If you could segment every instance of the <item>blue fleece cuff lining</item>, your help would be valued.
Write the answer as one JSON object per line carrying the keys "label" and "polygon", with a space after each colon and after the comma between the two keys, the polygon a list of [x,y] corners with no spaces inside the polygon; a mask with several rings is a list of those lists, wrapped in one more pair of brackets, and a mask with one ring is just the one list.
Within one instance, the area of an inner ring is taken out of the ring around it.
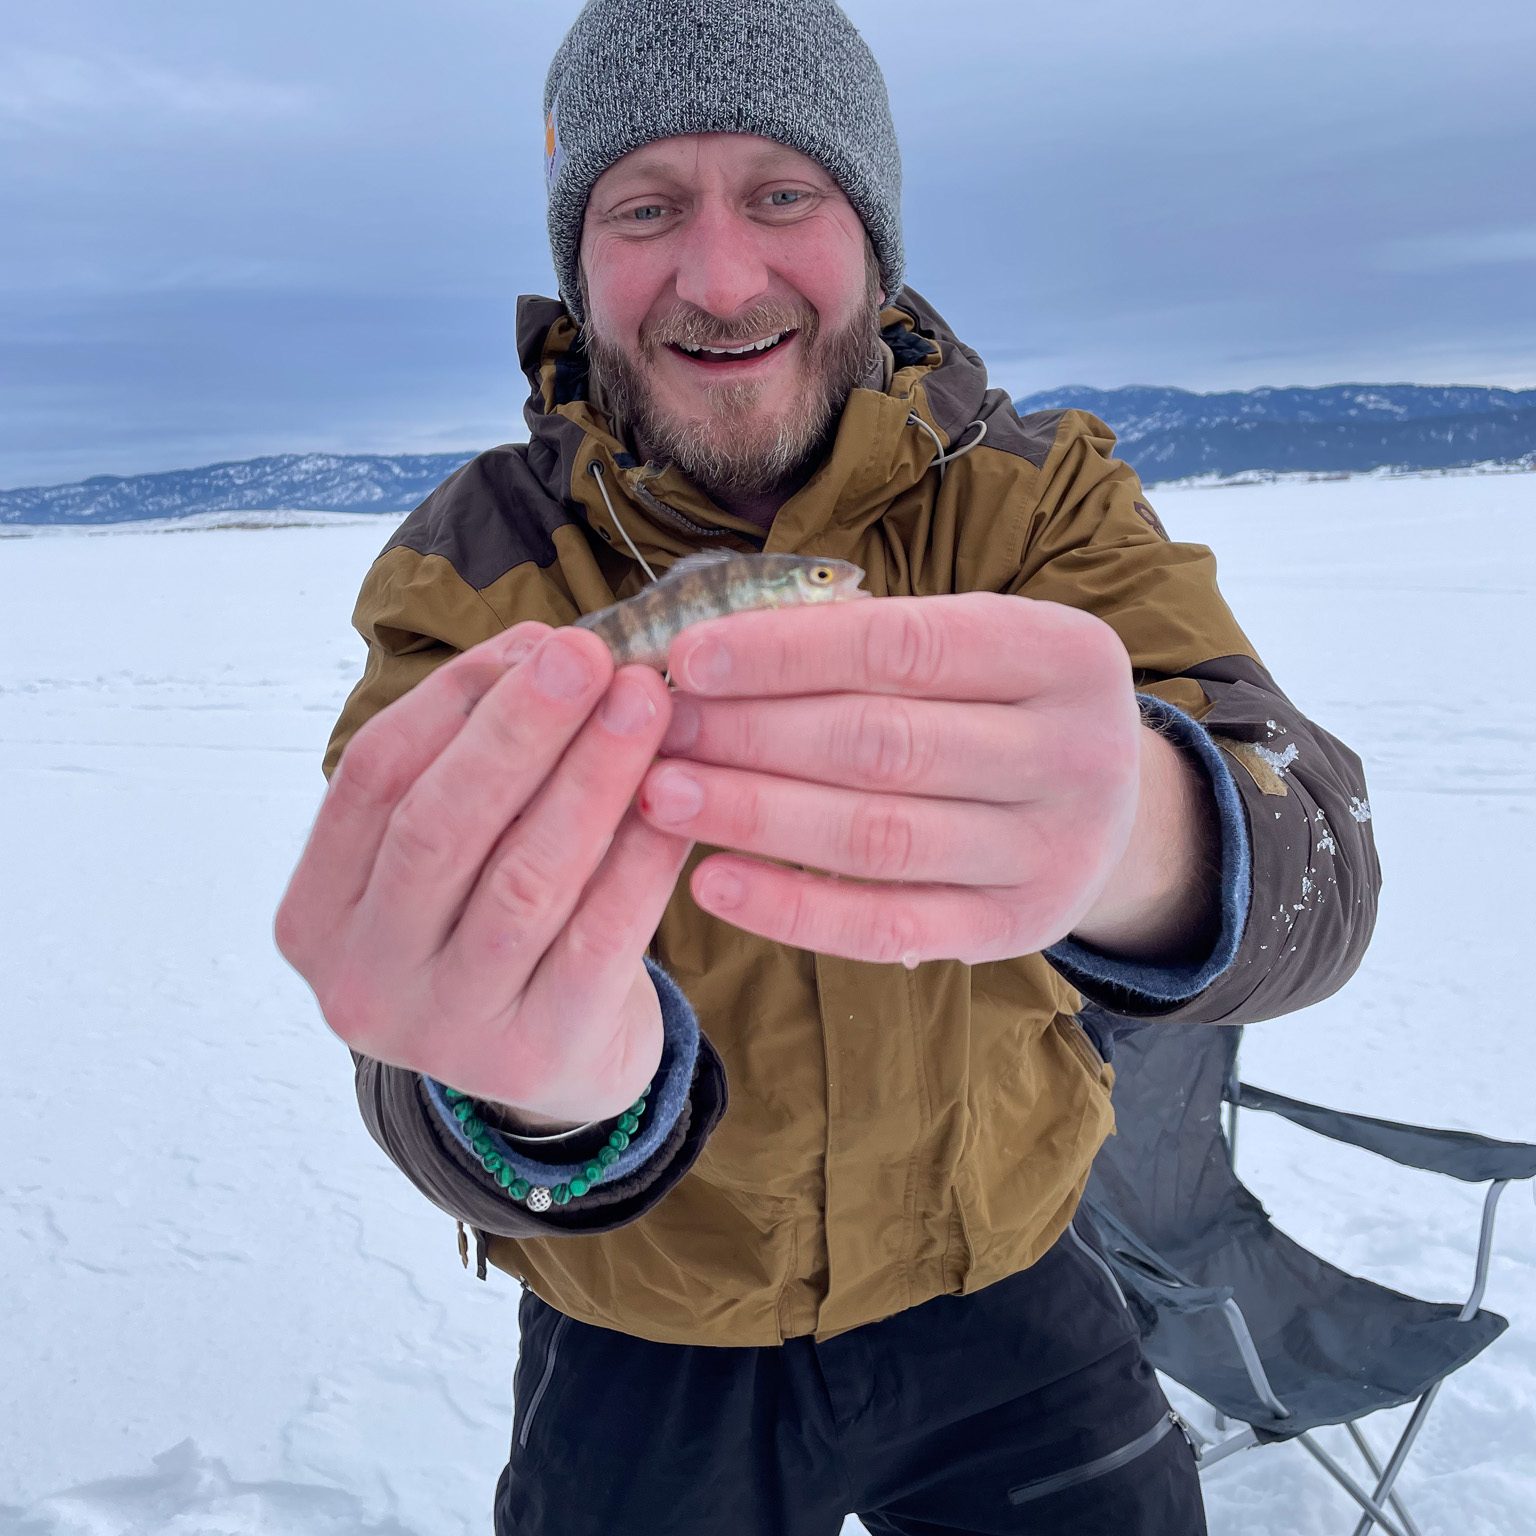
{"label": "blue fleece cuff lining", "polygon": [[1137,694],[1144,723],[1157,729],[1206,772],[1217,803],[1220,834],[1220,932],[1209,956],[1198,966],[1162,966],[1116,958],[1069,938],[1043,952],[1054,968],[1081,991],[1113,987],[1139,1006],[1169,1008],[1185,1005],[1206,989],[1233,963],[1247,921],[1251,890],[1251,846],[1240,794],[1221,752],[1198,721],[1155,696]]}
{"label": "blue fleece cuff lining", "polygon": [[[646,964],[661,1003],[664,1031],[663,1053],[639,1128],[626,1148],[608,1170],[603,1183],[614,1182],[634,1172],[660,1148],[680,1116],[688,1098],[699,1048],[699,1027],[691,1005],[673,979],[647,957]],[[535,1159],[487,1126],[484,1134],[490,1138],[492,1149],[516,1174],[532,1184],[548,1187],[582,1176],[591,1157],[576,1163],[547,1163]],[[423,1076],[428,1097],[448,1131],[473,1160],[480,1157],[454,1114],[441,1082]]]}

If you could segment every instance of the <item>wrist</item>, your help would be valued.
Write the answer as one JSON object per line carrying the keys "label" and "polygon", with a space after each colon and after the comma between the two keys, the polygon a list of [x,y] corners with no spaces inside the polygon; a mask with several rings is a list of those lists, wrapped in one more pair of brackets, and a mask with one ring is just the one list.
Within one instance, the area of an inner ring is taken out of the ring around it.
{"label": "wrist", "polygon": [[701,1043],[697,1018],[682,991],[660,966],[647,958],[643,977],[656,993],[663,1022],[662,1051],[652,1080],[623,1113],[571,1138],[543,1146],[521,1143],[492,1128],[477,1111],[480,1106],[463,1092],[422,1073],[419,1087],[431,1117],[446,1138],[450,1151],[490,1175],[512,1201],[524,1202],[537,1213],[587,1195],[594,1183],[615,1184],[631,1177],[659,1152],[688,1108]]}
{"label": "wrist", "polygon": [[1208,951],[1220,916],[1217,902],[1219,835],[1215,807],[1201,772],[1155,727],[1144,725],[1138,809],[1130,841],[1098,901],[1070,937],[1103,951],[1146,961],[1173,962]]}
{"label": "wrist", "polygon": [[[625,1059],[628,1066],[643,1066],[648,1060],[650,1069],[627,1089],[619,1089],[616,1107],[595,1115],[576,1095],[575,1112],[583,1118],[555,1117],[509,1102],[476,1097],[476,1113],[484,1123],[502,1134],[535,1143],[544,1143],[548,1154],[565,1153],[581,1135],[603,1126],[605,1135],[631,1104],[654,1080],[662,1058],[664,1029],[660,999],[647,966],[642,963],[623,1005],[625,1032],[635,1043]],[[653,1051],[640,1043],[652,1037]]]}
{"label": "wrist", "polygon": [[506,1134],[530,1137],[556,1137],[568,1135],[596,1122],[576,1122],[548,1118],[515,1106],[489,1100],[478,1100],[479,1112],[485,1123]]}

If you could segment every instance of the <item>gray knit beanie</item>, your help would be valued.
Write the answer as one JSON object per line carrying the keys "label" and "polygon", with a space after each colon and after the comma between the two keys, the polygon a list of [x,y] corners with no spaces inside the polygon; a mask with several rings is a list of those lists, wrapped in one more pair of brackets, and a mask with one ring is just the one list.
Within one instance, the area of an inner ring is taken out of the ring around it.
{"label": "gray knit beanie", "polygon": [[871,239],[887,296],[900,289],[904,262],[900,226],[900,160],[885,84],[869,48],[833,0],[589,0],[556,53],[545,87],[548,228],[561,297],[571,314],[581,320],[578,257],[585,210],[592,187],[604,171],[628,152],[656,139],[689,134],[735,132],[757,135],[796,149],[821,164],[845,192]]}

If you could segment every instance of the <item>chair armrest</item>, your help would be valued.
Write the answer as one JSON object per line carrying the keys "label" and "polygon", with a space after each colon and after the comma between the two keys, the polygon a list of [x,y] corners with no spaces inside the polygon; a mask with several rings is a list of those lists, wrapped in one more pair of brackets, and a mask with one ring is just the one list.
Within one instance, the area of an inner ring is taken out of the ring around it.
{"label": "chair armrest", "polygon": [[1136,1295],[1150,1306],[1162,1305],[1174,1311],[1186,1313],[1224,1306],[1234,1295],[1229,1287],[1202,1287],[1182,1276],[1110,1214],[1090,1200],[1085,1199],[1081,1208],[1092,1224],[1114,1274],[1124,1289]]}
{"label": "chair armrest", "polygon": [[1470,1133],[1413,1126],[1314,1105],[1242,1083],[1236,1099],[1241,1108],[1272,1112],[1294,1123],[1340,1142],[1366,1149],[1403,1165],[1475,1183],[1536,1178],[1536,1146],[1500,1141]]}
{"label": "chair armrest", "polygon": [[1144,1337],[1159,1309],[1186,1315],[1212,1310],[1221,1311],[1256,1397],[1278,1421],[1288,1418],[1290,1413],[1274,1393],[1245,1318],[1230,1286],[1204,1287],[1185,1278],[1103,1208],[1085,1198],[1082,1208],[1092,1223],[1115,1274],[1128,1298],[1132,1298],[1151,1314],[1143,1329]]}
{"label": "chair armrest", "polygon": [[1153,1306],[1160,1306],[1176,1313],[1186,1314],[1221,1308],[1234,1299],[1230,1287],[1202,1287],[1181,1279],[1170,1279],[1152,1273],[1143,1262],[1110,1246],[1109,1252],[1111,1265],[1123,1288]]}

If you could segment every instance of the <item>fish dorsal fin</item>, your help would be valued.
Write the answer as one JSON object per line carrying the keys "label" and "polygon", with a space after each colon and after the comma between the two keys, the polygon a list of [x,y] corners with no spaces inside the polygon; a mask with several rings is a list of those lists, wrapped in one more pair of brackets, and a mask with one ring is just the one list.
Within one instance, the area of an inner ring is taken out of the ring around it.
{"label": "fish dorsal fin", "polygon": [[674,562],[663,576],[664,580],[729,561],[736,557],[731,551],[716,549],[705,549],[690,553]]}

